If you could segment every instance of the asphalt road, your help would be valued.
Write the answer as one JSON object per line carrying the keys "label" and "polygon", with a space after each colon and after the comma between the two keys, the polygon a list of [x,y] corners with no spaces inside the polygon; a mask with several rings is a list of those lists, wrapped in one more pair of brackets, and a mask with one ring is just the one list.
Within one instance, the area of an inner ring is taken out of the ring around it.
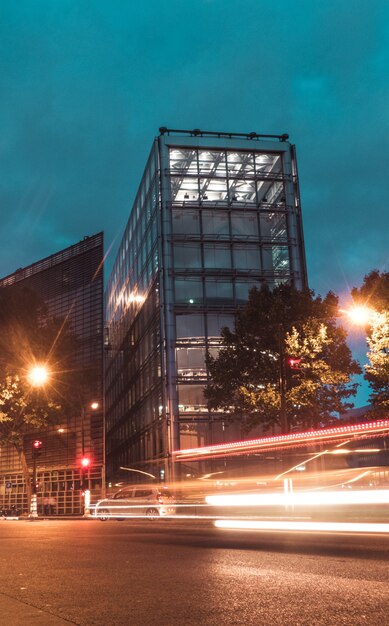
{"label": "asphalt road", "polygon": [[250,626],[389,625],[389,536],[307,535],[267,533],[235,533],[214,529],[210,522],[197,523],[173,520],[108,522],[80,520],[41,521],[0,521],[0,624],[6,626],[65,626],[70,623],[82,626],[104,625],[127,626]]}

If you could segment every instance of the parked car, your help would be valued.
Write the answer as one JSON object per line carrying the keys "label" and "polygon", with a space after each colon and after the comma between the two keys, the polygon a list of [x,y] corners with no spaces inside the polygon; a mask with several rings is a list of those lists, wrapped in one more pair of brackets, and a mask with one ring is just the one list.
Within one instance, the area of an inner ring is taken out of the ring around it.
{"label": "parked car", "polygon": [[175,504],[175,500],[168,488],[161,486],[146,485],[148,486],[136,486],[123,488],[110,497],[101,500],[96,504],[94,515],[103,522],[111,518],[118,519],[124,519],[130,517],[146,517],[151,520],[155,520],[159,517],[174,515],[176,511]]}

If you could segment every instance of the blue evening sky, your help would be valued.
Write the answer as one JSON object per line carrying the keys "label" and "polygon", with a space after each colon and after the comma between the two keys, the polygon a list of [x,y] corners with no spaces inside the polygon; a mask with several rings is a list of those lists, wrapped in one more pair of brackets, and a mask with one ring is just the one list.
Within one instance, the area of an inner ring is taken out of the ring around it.
{"label": "blue evening sky", "polygon": [[[113,242],[111,262],[125,224],[153,139],[160,126],[237,132],[288,133],[297,147],[310,287],[322,295],[331,289],[344,297],[372,268],[385,269],[388,257],[389,51],[389,5],[386,0],[229,0],[111,0],[2,0],[0,7],[0,207],[2,228],[0,235],[0,276],[6,275],[98,231],[105,230],[107,248]],[[358,357],[365,353],[363,338],[353,335],[352,344]],[[358,398],[357,405],[366,401],[366,388]]]}

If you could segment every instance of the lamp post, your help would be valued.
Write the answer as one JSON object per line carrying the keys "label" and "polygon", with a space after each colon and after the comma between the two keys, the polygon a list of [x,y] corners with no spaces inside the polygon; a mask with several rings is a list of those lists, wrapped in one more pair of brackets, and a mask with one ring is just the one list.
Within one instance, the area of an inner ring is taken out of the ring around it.
{"label": "lamp post", "polygon": [[83,514],[84,516],[89,512],[90,506],[90,497],[89,478],[88,474],[91,462],[90,456],[86,455],[85,450],[85,419],[86,409],[90,409],[93,411],[97,410],[100,406],[98,402],[94,401],[81,408],[81,429],[82,427],[81,435],[82,439],[81,442],[82,454],[80,472],[80,485],[84,499],[83,508]]}
{"label": "lamp post", "polygon": [[[31,491],[31,496],[29,518],[34,519],[38,518],[37,503],[36,480],[36,463],[37,457],[41,455],[42,440],[37,439],[33,441],[32,446],[33,473]],[[34,387],[43,387],[48,382],[49,376],[49,372],[46,365],[36,364],[30,368],[27,377],[30,383]]]}

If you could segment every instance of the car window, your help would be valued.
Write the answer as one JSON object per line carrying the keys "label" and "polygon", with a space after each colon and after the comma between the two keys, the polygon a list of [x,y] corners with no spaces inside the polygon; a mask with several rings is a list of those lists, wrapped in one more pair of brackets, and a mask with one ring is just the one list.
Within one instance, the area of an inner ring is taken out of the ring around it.
{"label": "car window", "polygon": [[138,497],[138,498],[142,497],[142,498],[151,496],[153,492],[151,491],[153,490],[136,489],[135,492],[134,497]]}
{"label": "car window", "polygon": [[119,492],[114,495],[114,499],[127,499],[132,497],[132,490],[128,491],[121,491]]}

